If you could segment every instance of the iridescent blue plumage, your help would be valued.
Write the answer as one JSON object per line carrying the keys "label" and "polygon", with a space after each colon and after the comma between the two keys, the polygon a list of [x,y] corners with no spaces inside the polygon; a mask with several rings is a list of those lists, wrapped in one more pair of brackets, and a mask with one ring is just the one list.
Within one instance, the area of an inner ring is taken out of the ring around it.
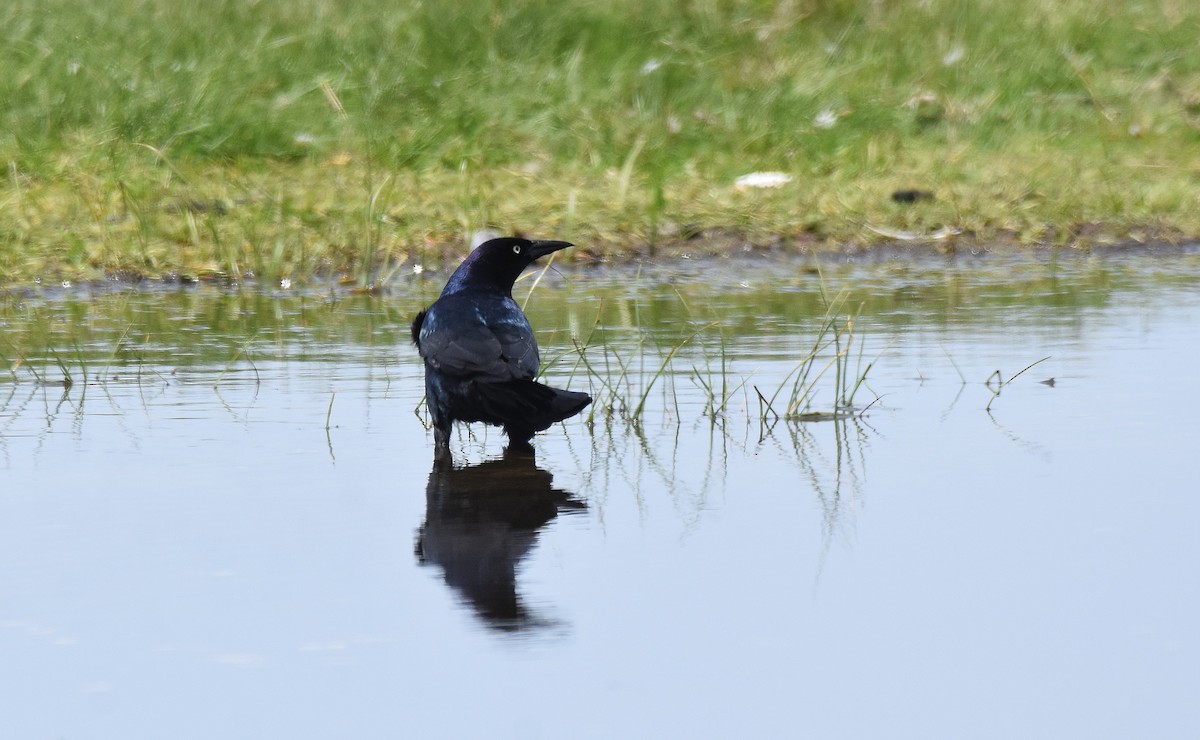
{"label": "iridescent blue plumage", "polygon": [[511,295],[513,284],[522,271],[537,258],[572,245],[566,242],[502,238],[490,240],[474,250],[452,275],[438,300],[414,319],[411,332],[426,366],[426,395],[439,451],[448,448],[450,429],[454,421],[482,422],[503,427],[512,443],[525,445],[535,432],[580,412],[592,401],[588,394],[555,389],[535,381],[539,366],[539,354],[531,326]]}

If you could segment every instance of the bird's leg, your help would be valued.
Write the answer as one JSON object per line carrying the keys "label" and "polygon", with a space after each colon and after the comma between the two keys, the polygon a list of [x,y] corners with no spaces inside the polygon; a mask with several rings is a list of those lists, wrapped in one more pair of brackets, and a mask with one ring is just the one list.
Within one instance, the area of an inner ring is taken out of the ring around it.
{"label": "bird's leg", "polygon": [[449,450],[449,442],[450,430],[448,426],[444,427],[440,425],[435,425],[434,430],[435,448]]}
{"label": "bird's leg", "polygon": [[509,443],[504,449],[503,454],[505,458],[516,459],[535,459],[536,454],[535,449],[529,442],[512,442],[511,439]]}
{"label": "bird's leg", "polygon": [[435,426],[434,431],[435,444],[434,449],[434,457],[435,463],[448,463],[452,462],[452,455],[449,444],[449,427]]}
{"label": "bird's leg", "polygon": [[504,429],[509,441],[508,448],[523,451],[532,452],[533,448],[531,441],[533,434],[532,430],[521,428],[511,425],[505,425]]}
{"label": "bird's leg", "polygon": [[526,455],[534,455],[534,448],[531,441],[533,435],[532,431],[511,426],[505,426],[504,430],[508,438],[508,444],[506,448],[506,453],[510,452]]}

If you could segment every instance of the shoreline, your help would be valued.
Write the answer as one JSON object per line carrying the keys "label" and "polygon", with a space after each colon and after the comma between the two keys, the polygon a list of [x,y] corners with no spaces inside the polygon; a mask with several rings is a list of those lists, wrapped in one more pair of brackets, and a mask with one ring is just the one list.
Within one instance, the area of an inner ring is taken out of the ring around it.
{"label": "shoreline", "polygon": [[[576,245],[576,254],[554,261],[553,270],[577,276],[591,271],[639,272],[648,268],[656,272],[672,272],[675,267],[686,267],[685,273],[716,264],[751,269],[793,264],[802,271],[831,263],[844,266],[896,263],[927,264],[935,260],[958,267],[976,263],[982,268],[1003,262],[1039,262],[1096,258],[1110,260],[1129,258],[1167,259],[1200,255],[1200,238],[1147,241],[1128,241],[1080,246],[988,242],[959,236],[939,241],[895,240],[872,244],[799,244],[780,238],[769,244],[755,244],[748,238],[726,234],[718,240],[689,239],[660,244],[655,250],[595,253],[584,244]],[[262,293],[331,295],[340,294],[398,295],[417,284],[439,285],[469,250],[448,245],[427,251],[438,256],[439,264],[407,263],[391,267],[389,280],[362,285],[346,271],[315,274],[306,279],[262,279],[252,273],[233,276],[214,271],[196,274],[141,275],[127,272],[109,274],[97,279],[34,279],[0,283],[0,296],[33,295],[54,299],[55,295],[101,294],[134,290],[179,290],[211,288]],[[539,274],[537,265],[526,276]]]}

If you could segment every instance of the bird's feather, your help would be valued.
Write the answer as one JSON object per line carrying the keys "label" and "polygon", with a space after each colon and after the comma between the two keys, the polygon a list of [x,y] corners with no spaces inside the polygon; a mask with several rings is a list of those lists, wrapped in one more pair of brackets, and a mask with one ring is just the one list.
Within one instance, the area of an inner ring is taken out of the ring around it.
{"label": "bird's feather", "polygon": [[528,379],[501,382],[480,382],[464,384],[457,389],[467,402],[459,406],[462,419],[472,421],[479,421],[503,426],[511,432],[517,430],[523,437],[545,429],[552,424],[576,414],[592,401],[588,394],[557,389]]}
{"label": "bird's feather", "polygon": [[433,368],[449,376],[468,377],[490,382],[534,378],[539,366],[538,350],[528,321],[510,298],[493,296],[455,295],[442,298],[429,309],[419,332],[418,344],[420,353]]}

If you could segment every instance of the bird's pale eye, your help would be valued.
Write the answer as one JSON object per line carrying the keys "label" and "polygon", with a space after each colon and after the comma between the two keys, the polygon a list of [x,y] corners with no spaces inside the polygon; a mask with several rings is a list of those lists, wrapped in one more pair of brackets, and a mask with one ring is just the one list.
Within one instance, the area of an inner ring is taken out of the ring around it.
{"label": "bird's pale eye", "polygon": [[513,247],[513,251],[516,255],[521,253],[521,246],[519,245],[514,245]]}

